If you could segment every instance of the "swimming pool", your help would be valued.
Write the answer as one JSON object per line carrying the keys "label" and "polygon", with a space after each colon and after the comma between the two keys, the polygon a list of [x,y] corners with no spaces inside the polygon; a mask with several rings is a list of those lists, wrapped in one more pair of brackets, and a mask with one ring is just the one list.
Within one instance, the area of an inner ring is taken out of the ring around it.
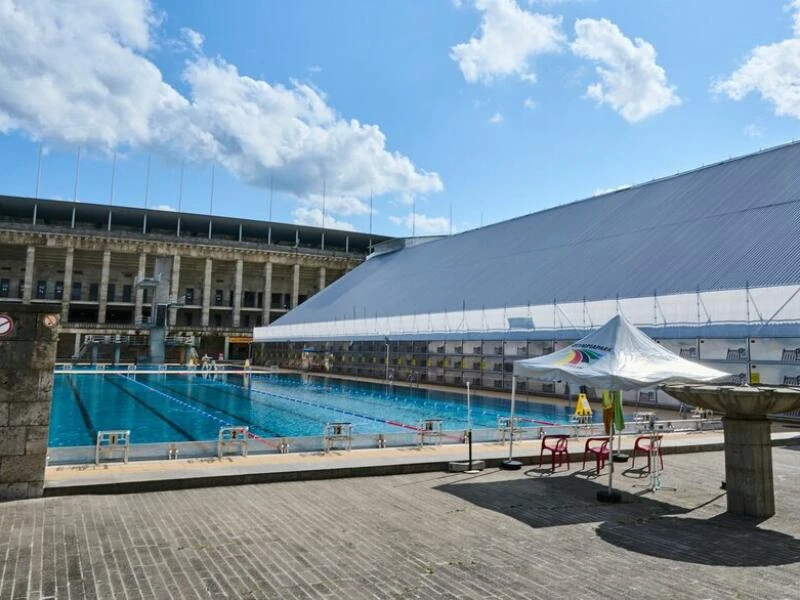
{"label": "swimming pool", "polygon": [[[423,419],[442,419],[444,430],[464,430],[467,425],[467,409],[464,394],[288,374],[220,375],[210,378],[194,375],[163,373],[144,374],[138,373],[76,374],[61,373],[55,376],[49,439],[49,447],[94,446],[98,430],[131,430],[131,443],[180,442],[216,439],[220,427],[246,425],[254,435],[264,438],[321,436],[325,424],[331,422],[352,422],[354,435],[414,431]],[[492,429],[497,428],[497,417],[509,415],[509,400],[471,394],[473,428]],[[520,401],[517,406],[517,414],[524,423],[569,423],[572,407]]]}

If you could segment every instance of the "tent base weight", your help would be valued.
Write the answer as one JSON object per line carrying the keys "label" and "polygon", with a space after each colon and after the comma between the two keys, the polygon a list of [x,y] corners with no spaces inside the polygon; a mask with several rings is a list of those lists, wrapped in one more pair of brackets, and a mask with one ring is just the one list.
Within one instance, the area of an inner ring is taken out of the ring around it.
{"label": "tent base weight", "polygon": [[621,493],[614,491],[602,490],[598,491],[596,496],[598,501],[606,503],[621,503]]}
{"label": "tent base weight", "polygon": [[500,468],[504,470],[520,470],[523,464],[519,461],[511,459],[507,459],[501,463]]}
{"label": "tent base weight", "polygon": [[612,454],[612,458],[613,462],[618,463],[624,463],[628,462],[629,458],[629,455],[624,453],[619,452]]}

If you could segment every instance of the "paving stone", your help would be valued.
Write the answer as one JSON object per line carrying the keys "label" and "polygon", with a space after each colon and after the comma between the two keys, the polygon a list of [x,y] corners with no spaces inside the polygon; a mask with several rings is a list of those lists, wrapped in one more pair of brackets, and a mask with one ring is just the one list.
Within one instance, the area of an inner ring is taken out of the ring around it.
{"label": "paving stone", "polygon": [[0,504],[0,598],[115,599],[416,599],[632,599],[800,599],[800,447],[774,448],[777,515],[761,523],[725,516],[725,493],[718,488],[725,471],[721,451],[667,456],[662,489],[650,493],[642,471],[617,472],[614,485],[624,493],[619,505],[598,504],[594,495],[607,484],[605,478],[592,479],[574,469],[556,471],[527,467],[514,473],[489,469],[479,474],[433,472],[370,478],[319,480],[116,495],[64,496]]}

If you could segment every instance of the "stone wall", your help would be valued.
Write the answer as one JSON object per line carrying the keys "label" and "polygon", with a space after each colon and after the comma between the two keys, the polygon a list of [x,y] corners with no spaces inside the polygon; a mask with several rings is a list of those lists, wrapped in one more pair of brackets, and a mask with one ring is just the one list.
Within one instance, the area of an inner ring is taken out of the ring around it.
{"label": "stone wall", "polygon": [[0,501],[38,497],[42,495],[46,463],[53,382],[53,375],[57,343],[58,317],[61,304],[37,304],[25,306],[9,303],[0,303]]}

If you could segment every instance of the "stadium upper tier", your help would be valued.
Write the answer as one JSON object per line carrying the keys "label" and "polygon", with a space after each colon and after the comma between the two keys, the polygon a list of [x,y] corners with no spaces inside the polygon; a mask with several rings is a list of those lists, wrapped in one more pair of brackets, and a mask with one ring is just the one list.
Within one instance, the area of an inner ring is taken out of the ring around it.
{"label": "stadium upper tier", "polygon": [[502,336],[524,331],[527,338],[534,331],[581,331],[601,324],[619,311],[637,325],[648,327],[734,327],[747,330],[771,328],[773,334],[800,319],[800,143],[793,143],[418,245],[375,256],[272,325],[255,330],[256,341],[413,336],[435,337],[496,334]]}

